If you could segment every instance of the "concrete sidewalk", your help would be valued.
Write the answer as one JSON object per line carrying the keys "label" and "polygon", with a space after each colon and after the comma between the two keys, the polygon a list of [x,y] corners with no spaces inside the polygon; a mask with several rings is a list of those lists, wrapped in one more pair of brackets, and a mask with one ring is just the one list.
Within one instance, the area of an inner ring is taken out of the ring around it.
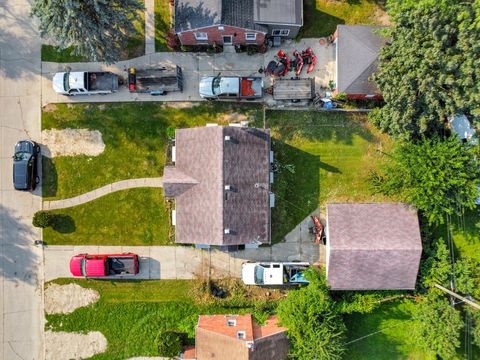
{"label": "concrete sidewalk", "polygon": [[[258,73],[259,69],[265,66],[272,60],[278,49],[271,49],[264,54],[247,55],[246,53],[224,53],[208,55],[204,53],[190,53],[186,52],[172,53],[165,52],[149,54],[138,58],[119,62],[109,66],[102,63],[60,63],[42,62],[42,106],[51,103],[117,102],[148,101],[201,101],[198,91],[198,86],[200,78],[207,75],[216,75],[220,72],[226,76],[265,76]],[[75,71],[111,71],[125,78],[127,69],[132,66],[139,68],[153,68],[163,66],[172,67],[176,65],[182,67],[184,78],[184,92],[171,92],[164,96],[152,96],[148,94],[142,94],[130,93],[125,85],[120,86],[118,93],[103,95],[81,96],[68,97],[56,94],[53,90],[51,81],[55,73],[68,70]],[[319,45],[318,39],[304,39],[297,43],[292,41],[285,42],[283,49],[290,55],[295,48],[300,50],[311,46],[319,59],[314,71],[307,75],[305,69],[301,77],[314,77],[317,91],[322,87],[328,87],[329,80],[335,80],[335,46],[323,46]],[[273,79],[269,76],[264,77],[265,87],[272,85]],[[265,95],[264,101],[269,102],[271,95]],[[295,76],[292,71],[286,77]]]}
{"label": "concrete sidewalk", "polygon": [[163,187],[163,177],[157,178],[143,178],[122,180],[102,187],[75,197],[52,201],[43,201],[43,210],[52,210],[73,207],[96,199],[116,191],[142,187]]}
{"label": "concrete sidewalk", "polygon": [[155,53],[155,19],[154,8],[155,0],[145,0],[145,54],[147,55]]}

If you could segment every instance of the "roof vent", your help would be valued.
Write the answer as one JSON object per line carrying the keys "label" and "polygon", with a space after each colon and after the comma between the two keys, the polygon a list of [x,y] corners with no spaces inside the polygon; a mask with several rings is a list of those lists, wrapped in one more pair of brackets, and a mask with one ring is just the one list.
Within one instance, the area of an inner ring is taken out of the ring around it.
{"label": "roof vent", "polygon": [[243,340],[246,338],[246,334],[245,331],[237,331],[237,338]]}
{"label": "roof vent", "polygon": [[255,349],[254,344],[254,342],[252,341],[246,341],[246,347],[249,349],[253,350]]}
{"label": "roof vent", "polygon": [[231,185],[225,185],[224,187],[225,191],[231,191],[233,189]]}
{"label": "roof vent", "polygon": [[225,142],[226,141],[231,141],[231,137],[227,135],[224,137]]}
{"label": "roof vent", "polygon": [[231,229],[227,228],[224,229],[224,234],[231,234],[232,233]]}

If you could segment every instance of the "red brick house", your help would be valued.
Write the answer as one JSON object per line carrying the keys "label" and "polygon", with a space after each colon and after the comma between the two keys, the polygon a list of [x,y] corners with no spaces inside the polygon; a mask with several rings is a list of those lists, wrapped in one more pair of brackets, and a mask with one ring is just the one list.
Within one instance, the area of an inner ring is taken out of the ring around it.
{"label": "red brick house", "polygon": [[386,43],[386,39],[375,32],[383,27],[377,26],[353,25],[338,25],[334,37],[334,43],[336,47],[336,88],[334,94],[346,93],[348,99],[383,99],[377,88],[375,83],[369,80],[371,76],[377,69],[377,60],[381,47]]}
{"label": "red brick house", "polygon": [[182,45],[211,45],[215,44],[224,46],[233,45],[260,45],[264,43],[267,36],[286,38],[295,38],[303,23],[303,0],[175,0],[174,29]]}
{"label": "red brick house", "polygon": [[244,315],[206,315],[200,316],[197,324],[195,340],[195,348],[190,347],[185,349],[180,359],[189,360],[206,360],[217,359],[240,360],[286,360],[288,355],[289,347],[289,343],[286,333],[287,328],[278,326],[276,317],[271,317],[266,321],[265,325],[260,326],[253,319],[251,314]]}

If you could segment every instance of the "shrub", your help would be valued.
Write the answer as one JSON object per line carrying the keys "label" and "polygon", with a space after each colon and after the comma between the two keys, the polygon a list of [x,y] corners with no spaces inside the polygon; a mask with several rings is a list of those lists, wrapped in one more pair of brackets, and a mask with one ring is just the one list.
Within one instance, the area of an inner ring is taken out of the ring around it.
{"label": "shrub", "polygon": [[166,130],[167,136],[170,140],[176,139],[175,138],[175,134],[176,128],[173,126],[168,126]]}
{"label": "shrub", "polygon": [[160,356],[172,358],[178,356],[182,350],[184,337],[183,334],[174,331],[169,330],[163,331],[159,333],[157,337],[158,351]]}
{"label": "shrub", "polygon": [[50,226],[52,226],[54,218],[51,214],[45,211],[39,211],[34,214],[32,222],[32,225],[39,228],[46,228]]}
{"label": "shrub", "polygon": [[166,43],[168,48],[172,50],[178,50],[180,45],[180,43],[178,37],[173,30],[169,30],[166,35]]}
{"label": "shrub", "polygon": [[346,101],[347,99],[347,94],[343,92],[342,93],[338,93],[334,98],[335,100],[340,101]]}

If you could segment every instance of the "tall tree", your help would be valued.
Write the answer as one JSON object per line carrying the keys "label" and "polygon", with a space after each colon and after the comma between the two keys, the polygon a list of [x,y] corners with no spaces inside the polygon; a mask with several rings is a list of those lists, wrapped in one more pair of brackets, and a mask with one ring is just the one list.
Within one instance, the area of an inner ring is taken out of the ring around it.
{"label": "tall tree", "polygon": [[443,294],[439,294],[435,291],[430,291],[416,308],[413,317],[418,323],[418,326],[414,328],[418,332],[415,337],[418,344],[426,350],[434,352],[443,359],[450,359],[454,358],[455,353],[460,344],[460,331],[463,326],[463,322],[459,311],[452,307],[447,299]]}
{"label": "tall tree", "polygon": [[90,60],[111,63],[119,60],[121,52],[125,47],[130,33],[135,31],[133,21],[139,20],[139,11],[145,7],[139,0],[33,0],[31,14],[39,18],[40,24],[40,31],[42,36],[48,36],[58,43],[61,48],[73,47],[72,54],[84,56]]}
{"label": "tall tree", "polygon": [[470,0],[463,1],[449,0],[390,0],[389,9],[394,25],[384,31],[390,39],[390,44],[382,48],[379,58],[379,68],[373,77],[384,97],[386,103],[383,108],[377,109],[370,114],[371,121],[382,130],[403,139],[418,138],[422,135],[429,135],[443,131],[446,118],[457,113],[470,113],[480,108],[480,67],[478,61],[480,50],[480,33],[476,25],[478,21],[478,1]]}
{"label": "tall tree", "polygon": [[315,359],[320,360],[324,359],[333,360],[341,359],[345,350],[344,345],[344,335],[346,328],[342,318],[337,312],[336,308],[329,295],[328,290],[324,276],[317,271],[311,270],[307,274],[310,285],[299,290],[290,292],[285,300],[280,303],[277,312],[282,324],[288,328],[287,334],[291,342],[290,356],[294,359]]}
{"label": "tall tree", "polygon": [[430,224],[443,223],[445,215],[451,215],[460,212],[462,208],[475,208],[475,200],[478,196],[478,186],[480,173],[475,154],[475,149],[460,142],[457,137],[453,136],[445,139],[436,138],[423,140],[413,143],[399,143],[392,152],[382,170],[373,174],[371,178],[373,187],[379,192],[392,195],[402,194],[403,200],[412,203],[425,214]]}

